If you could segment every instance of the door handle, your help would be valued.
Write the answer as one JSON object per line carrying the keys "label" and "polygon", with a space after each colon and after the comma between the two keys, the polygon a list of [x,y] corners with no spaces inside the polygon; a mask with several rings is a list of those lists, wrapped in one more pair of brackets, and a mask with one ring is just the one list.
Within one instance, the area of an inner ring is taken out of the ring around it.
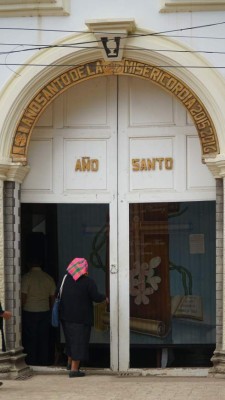
{"label": "door handle", "polygon": [[111,264],[110,269],[110,273],[113,274],[117,274],[118,273],[118,269],[117,265],[113,264]]}

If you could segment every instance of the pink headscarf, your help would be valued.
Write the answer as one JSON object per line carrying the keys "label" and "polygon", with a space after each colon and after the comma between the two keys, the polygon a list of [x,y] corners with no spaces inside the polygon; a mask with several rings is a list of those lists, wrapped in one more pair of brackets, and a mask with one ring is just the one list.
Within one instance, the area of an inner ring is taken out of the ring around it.
{"label": "pink headscarf", "polygon": [[74,258],[71,262],[67,268],[68,273],[72,276],[75,281],[77,281],[80,277],[88,272],[88,263],[86,259],[84,258]]}

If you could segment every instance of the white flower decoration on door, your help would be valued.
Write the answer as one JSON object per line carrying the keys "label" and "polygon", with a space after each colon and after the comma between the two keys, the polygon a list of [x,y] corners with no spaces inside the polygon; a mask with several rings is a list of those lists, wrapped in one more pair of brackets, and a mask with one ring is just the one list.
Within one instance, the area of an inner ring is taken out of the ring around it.
{"label": "white flower decoration on door", "polygon": [[130,294],[135,297],[134,301],[136,305],[144,304],[145,305],[149,304],[149,296],[153,294],[154,292],[158,290],[158,285],[161,281],[161,278],[155,274],[155,269],[160,265],[161,261],[161,257],[157,256],[150,259],[149,263],[145,262],[141,263],[137,262],[134,263],[134,268],[130,272]]}

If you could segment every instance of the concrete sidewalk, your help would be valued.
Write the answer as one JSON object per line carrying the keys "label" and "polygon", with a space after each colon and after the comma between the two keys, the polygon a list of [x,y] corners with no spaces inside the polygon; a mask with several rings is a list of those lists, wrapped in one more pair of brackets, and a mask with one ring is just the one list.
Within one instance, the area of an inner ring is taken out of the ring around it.
{"label": "concrete sidewalk", "polygon": [[80,378],[69,378],[67,373],[59,374],[44,374],[36,373],[28,379],[20,380],[3,380],[3,385],[0,389],[0,399],[5,400],[96,400],[169,400],[173,399],[180,400],[225,400],[225,379],[208,377],[175,377],[147,375],[147,376],[100,374],[96,374],[92,371],[87,371],[87,376]]}

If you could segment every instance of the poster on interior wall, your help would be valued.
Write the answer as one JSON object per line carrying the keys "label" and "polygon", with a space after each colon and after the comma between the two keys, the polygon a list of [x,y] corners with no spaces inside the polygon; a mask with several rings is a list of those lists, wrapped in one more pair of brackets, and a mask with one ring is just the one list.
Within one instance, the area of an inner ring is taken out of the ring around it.
{"label": "poster on interior wall", "polygon": [[130,207],[130,329],[135,332],[147,334],[158,337],[165,337],[170,330],[171,322],[170,287],[169,286],[169,252],[168,219],[168,208],[167,204],[148,207],[138,204],[132,204]]}

